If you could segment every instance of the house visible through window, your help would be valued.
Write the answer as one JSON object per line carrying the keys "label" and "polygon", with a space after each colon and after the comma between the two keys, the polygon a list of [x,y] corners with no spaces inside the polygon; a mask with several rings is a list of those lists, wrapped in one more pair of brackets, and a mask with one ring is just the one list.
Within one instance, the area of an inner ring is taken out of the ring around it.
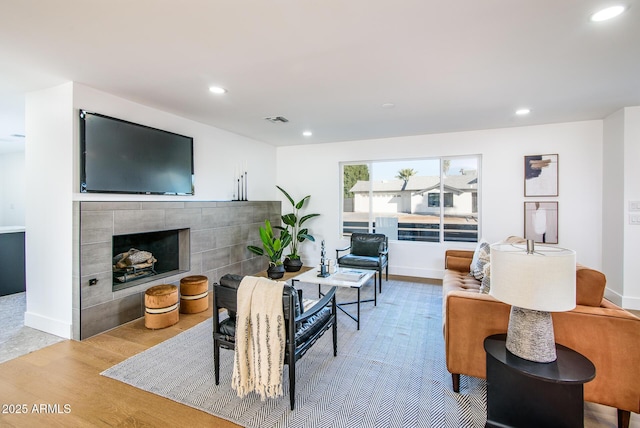
{"label": "house visible through window", "polygon": [[[342,235],[349,235],[355,232],[367,232],[384,233],[392,240],[432,242],[460,241],[465,242],[477,242],[479,225],[478,197],[480,156],[471,156],[350,163],[341,164],[342,184]],[[444,195],[442,207],[440,195]]]}

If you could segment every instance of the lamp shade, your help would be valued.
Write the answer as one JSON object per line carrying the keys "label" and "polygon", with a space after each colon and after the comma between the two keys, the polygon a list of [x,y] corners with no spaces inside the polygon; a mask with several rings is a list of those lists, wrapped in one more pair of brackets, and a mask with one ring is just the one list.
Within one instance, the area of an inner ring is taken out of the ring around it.
{"label": "lamp shade", "polygon": [[491,245],[490,254],[491,278],[490,295],[503,302],[517,307],[540,311],[553,312],[567,311],[576,307],[576,251],[543,245],[536,245],[534,253],[528,253],[525,245],[500,243]]}

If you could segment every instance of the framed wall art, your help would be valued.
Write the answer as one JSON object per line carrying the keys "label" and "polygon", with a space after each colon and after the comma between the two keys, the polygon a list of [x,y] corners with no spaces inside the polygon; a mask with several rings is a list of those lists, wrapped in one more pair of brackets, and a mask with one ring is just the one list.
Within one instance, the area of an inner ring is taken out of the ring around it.
{"label": "framed wall art", "polygon": [[524,202],[524,235],[525,239],[530,239],[537,243],[558,244],[558,202],[546,202],[536,201],[534,202]]}
{"label": "framed wall art", "polygon": [[525,173],[524,182],[524,191],[525,197],[552,196],[558,196],[558,154],[547,154],[545,155],[529,155],[524,157],[524,169]]}

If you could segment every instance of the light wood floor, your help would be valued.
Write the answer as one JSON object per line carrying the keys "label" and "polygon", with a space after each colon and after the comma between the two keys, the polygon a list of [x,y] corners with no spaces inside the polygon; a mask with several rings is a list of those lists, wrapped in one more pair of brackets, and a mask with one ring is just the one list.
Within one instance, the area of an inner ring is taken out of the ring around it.
{"label": "light wood floor", "polygon": [[[143,318],[81,342],[67,340],[7,362],[0,364],[0,427],[211,427],[239,427],[234,424],[175,402],[100,375],[102,371],[211,317],[211,303],[208,311],[198,314],[180,314],[180,323],[165,329],[152,331],[145,328]],[[10,405],[26,405],[27,414],[15,414],[16,408]],[[41,407],[42,403],[49,407]]]}
{"label": "light wood floor", "polygon": [[[145,328],[143,318],[81,342],[69,340],[58,343],[7,362],[0,364],[0,427],[166,427],[239,427],[234,424],[186,406],[100,375],[102,371],[211,317],[211,303],[208,311],[198,314],[181,314],[179,324],[165,329],[152,331]],[[616,409],[592,403],[585,403],[585,428],[614,428],[616,424]],[[631,414],[631,428],[640,428],[640,415]],[[16,413],[16,406],[26,405],[27,413]]]}

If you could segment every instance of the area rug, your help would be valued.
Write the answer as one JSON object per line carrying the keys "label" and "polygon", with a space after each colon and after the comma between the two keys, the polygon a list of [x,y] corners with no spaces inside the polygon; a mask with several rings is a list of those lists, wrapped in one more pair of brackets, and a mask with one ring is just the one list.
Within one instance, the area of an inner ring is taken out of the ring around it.
{"label": "area rug", "polygon": [[[441,312],[441,286],[399,281],[383,282],[383,294],[378,296],[378,305],[363,302],[361,312],[361,330],[356,330],[355,322],[338,311],[338,356],[333,358],[331,334],[325,334],[296,365],[296,409],[291,411],[289,405],[288,370],[285,365],[284,397],[263,401],[254,393],[240,400],[230,386],[234,352],[221,349],[221,377],[219,386],[214,384],[212,322],[208,320],[105,371],[104,375],[247,427],[483,427],[486,421],[486,384],[484,380],[461,376],[461,394],[452,392],[451,378],[445,367]],[[350,289],[339,289],[338,300],[350,300]],[[305,298],[318,291],[315,287],[306,286]],[[363,291],[363,297],[372,290],[369,285]]]}

